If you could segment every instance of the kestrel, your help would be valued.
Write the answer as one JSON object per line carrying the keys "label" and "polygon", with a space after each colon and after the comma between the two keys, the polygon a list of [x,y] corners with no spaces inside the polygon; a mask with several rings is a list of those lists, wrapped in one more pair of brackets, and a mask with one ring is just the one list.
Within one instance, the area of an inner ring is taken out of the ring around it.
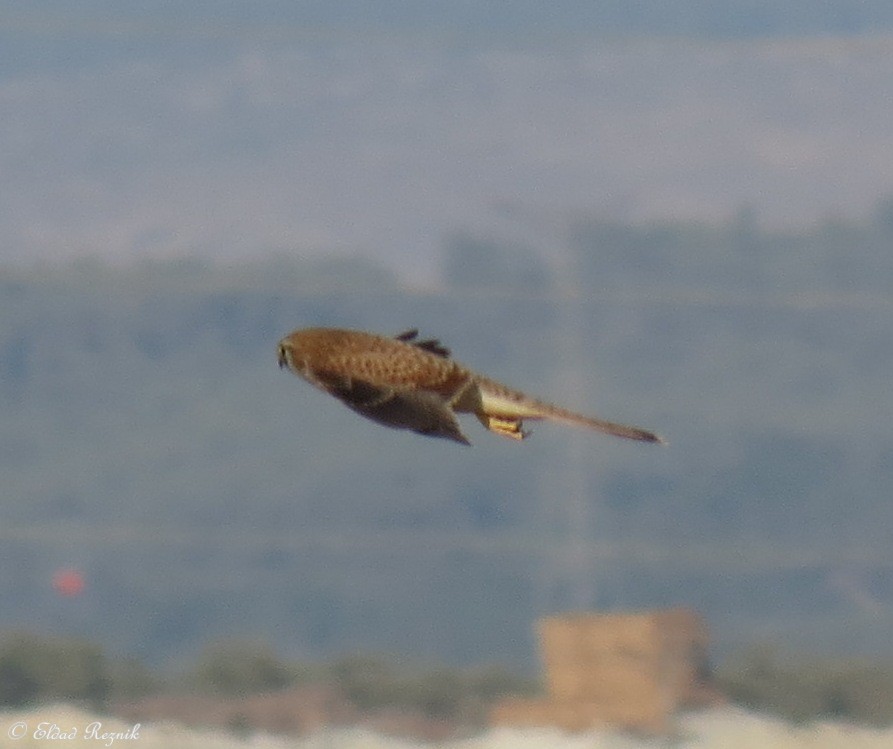
{"label": "kestrel", "polygon": [[310,328],[294,331],[278,343],[278,363],[320,389],[336,397],[362,416],[389,427],[410,430],[424,435],[451,439],[464,444],[471,444],[460,429],[455,413],[473,413],[486,428],[495,433],[519,440],[529,435],[523,428],[523,420],[547,419],[589,428],[620,437],[647,442],[664,443],[663,439],[650,431],[583,415],[533,398],[473,371],[453,360],[448,349],[435,340],[419,340],[417,330],[409,330],[392,338],[365,332],[330,328]]}

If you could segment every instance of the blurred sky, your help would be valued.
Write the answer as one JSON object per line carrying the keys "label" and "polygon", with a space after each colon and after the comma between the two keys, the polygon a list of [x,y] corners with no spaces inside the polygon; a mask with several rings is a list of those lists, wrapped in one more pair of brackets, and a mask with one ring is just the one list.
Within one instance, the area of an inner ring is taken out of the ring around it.
{"label": "blurred sky", "polygon": [[[85,1],[0,4],[0,262],[97,256],[119,260],[187,254],[233,259],[274,252],[359,254],[387,261],[416,282],[435,278],[442,242],[452,230],[514,231],[501,206],[522,206],[546,212],[580,211],[626,220],[673,218],[721,221],[747,205],[765,225],[795,227],[836,215],[860,219],[893,190],[893,38],[857,14],[873,3],[838,3],[842,26],[864,34],[678,36],[685,16],[668,14],[662,28],[654,2],[640,33],[623,33],[621,4],[601,3],[604,17],[617,23],[599,35],[598,18],[581,3],[560,2],[546,18],[540,5],[527,2],[441,5],[424,2],[409,10],[386,0],[370,3],[201,2],[185,4]],[[713,4],[739,10],[717,17],[746,25],[757,21],[732,2]]]}

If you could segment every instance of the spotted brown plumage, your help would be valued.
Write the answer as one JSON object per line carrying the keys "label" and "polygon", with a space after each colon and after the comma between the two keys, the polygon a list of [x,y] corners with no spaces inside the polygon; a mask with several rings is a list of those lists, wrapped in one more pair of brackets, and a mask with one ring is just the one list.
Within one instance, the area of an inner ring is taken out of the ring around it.
{"label": "spotted brown plumage", "polygon": [[536,399],[472,371],[451,358],[450,351],[434,339],[419,340],[417,330],[409,330],[393,338],[360,331],[329,328],[308,328],[295,331],[282,339],[278,347],[279,364],[324,391],[338,398],[356,412],[383,425],[469,444],[458,423],[455,413],[473,413],[485,427],[496,433],[520,440],[529,434],[523,430],[523,420],[547,419],[585,427],[632,440],[663,443],[663,439],[651,431],[583,415]]}

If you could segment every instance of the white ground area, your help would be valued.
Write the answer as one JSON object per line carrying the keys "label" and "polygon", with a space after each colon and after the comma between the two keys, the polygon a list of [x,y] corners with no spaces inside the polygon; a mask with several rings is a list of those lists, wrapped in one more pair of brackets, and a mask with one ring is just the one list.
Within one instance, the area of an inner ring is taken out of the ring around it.
{"label": "white ground area", "polygon": [[647,739],[600,731],[568,736],[556,730],[492,730],[474,737],[434,744],[385,737],[365,730],[333,729],[299,738],[258,735],[240,737],[217,731],[194,730],[171,724],[128,724],[117,719],[93,715],[62,704],[33,710],[0,713],[0,749],[8,749],[117,746],[121,749],[185,749],[195,747],[285,749],[404,749],[436,747],[440,749],[650,749],[661,747],[680,749],[886,749],[893,747],[893,728],[875,729],[830,722],[795,725],[735,708],[725,708],[684,716],[679,719],[677,735],[667,739]]}

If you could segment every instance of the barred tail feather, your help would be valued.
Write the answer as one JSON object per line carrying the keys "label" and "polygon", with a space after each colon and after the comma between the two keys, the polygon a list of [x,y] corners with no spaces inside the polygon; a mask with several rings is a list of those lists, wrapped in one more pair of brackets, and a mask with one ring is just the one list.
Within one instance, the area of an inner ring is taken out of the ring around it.
{"label": "barred tail feather", "polygon": [[668,444],[661,436],[651,431],[638,427],[595,418],[558,408],[549,409],[543,414],[543,418],[550,418],[554,420],[589,428],[611,435],[628,439],[659,444]]}
{"label": "barred tail feather", "polygon": [[642,428],[613,422],[585,415],[532,398],[520,392],[488,379],[481,378],[478,383],[481,397],[481,406],[484,413],[493,416],[519,420],[526,419],[545,419],[584,427],[622,438],[660,444],[666,444],[665,440],[657,434]]}

